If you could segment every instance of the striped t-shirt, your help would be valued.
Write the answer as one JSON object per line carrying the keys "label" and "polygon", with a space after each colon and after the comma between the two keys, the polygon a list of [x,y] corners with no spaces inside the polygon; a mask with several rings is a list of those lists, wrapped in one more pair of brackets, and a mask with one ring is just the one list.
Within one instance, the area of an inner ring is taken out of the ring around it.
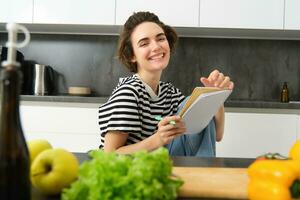
{"label": "striped t-shirt", "polygon": [[99,121],[101,140],[100,148],[103,148],[105,134],[109,131],[115,130],[125,132],[129,135],[127,139],[126,145],[136,143],[154,134],[157,129],[158,121],[154,119],[158,115],[163,117],[177,114],[179,105],[185,98],[181,92],[170,83],[160,81],[159,86],[159,92],[156,98],[153,98],[153,94],[149,94],[149,88],[147,91],[147,85],[140,80],[137,74],[132,75],[132,76],[121,79],[117,86],[113,91],[108,101],[99,108]]}

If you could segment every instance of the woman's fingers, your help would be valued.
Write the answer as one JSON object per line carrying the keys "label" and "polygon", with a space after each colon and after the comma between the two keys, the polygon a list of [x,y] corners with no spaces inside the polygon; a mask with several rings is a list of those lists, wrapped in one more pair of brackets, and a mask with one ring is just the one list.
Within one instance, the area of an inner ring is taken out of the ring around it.
{"label": "woman's fingers", "polygon": [[160,140],[164,143],[162,144],[167,144],[175,138],[183,134],[185,132],[179,131],[175,131],[177,132],[172,131],[168,131],[166,132],[162,132],[161,134],[161,138]]}
{"label": "woman's fingers", "polygon": [[[183,134],[186,130],[185,124],[181,119],[179,116],[169,116],[167,117],[166,117],[159,123],[158,128],[157,134],[159,134],[160,140],[163,144],[163,145],[167,144],[173,139],[178,136]],[[176,123],[174,124],[170,124],[170,120],[172,120]]]}
{"label": "woman's fingers", "polygon": [[185,131],[186,128],[184,123],[182,122],[178,122],[174,125],[172,124],[168,124],[164,126],[160,126],[159,129],[159,131],[164,132],[168,132],[168,131],[172,132]]}
{"label": "woman's fingers", "polygon": [[206,87],[214,87],[214,84],[215,82],[218,78],[220,72],[218,70],[214,70],[214,72],[213,70],[207,78],[205,77],[201,77],[200,80],[202,84]]}
{"label": "woman's fingers", "polygon": [[215,88],[216,87],[220,87],[220,83],[221,85],[222,83],[223,82],[225,78],[223,73],[219,73],[218,77],[217,78],[214,83]]}
{"label": "woman's fingers", "polygon": [[211,87],[211,82],[207,79],[209,78],[201,77],[200,80],[202,84],[206,87]]}
{"label": "woman's fingers", "polygon": [[218,70],[213,70],[210,74],[208,78],[209,81],[214,82],[217,80],[220,73]]}
{"label": "woman's fingers", "polygon": [[228,87],[229,89],[233,90],[234,86],[234,82],[231,81]]}
{"label": "woman's fingers", "polygon": [[175,125],[177,121],[177,123],[182,119],[178,116],[166,116],[168,117],[164,117],[159,123],[158,126],[165,126],[171,123],[175,122]]}
{"label": "woman's fingers", "polygon": [[213,87],[224,88],[233,89],[234,87],[234,83],[231,81],[229,76],[225,76],[224,74],[217,70],[213,70],[207,78],[205,77],[201,77],[200,80],[202,84],[206,87]]}
{"label": "woman's fingers", "polygon": [[230,82],[231,82],[229,77],[227,76],[226,76],[219,85],[220,88],[227,88],[225,87],[229,88],[229,86]]}

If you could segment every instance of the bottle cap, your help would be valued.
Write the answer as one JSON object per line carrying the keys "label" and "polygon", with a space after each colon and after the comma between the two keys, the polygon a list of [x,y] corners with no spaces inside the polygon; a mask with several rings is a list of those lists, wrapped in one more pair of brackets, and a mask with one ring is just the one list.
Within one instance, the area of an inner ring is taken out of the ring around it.
{"label": "bottle cap", "polygon": [[[2,62],[2,66],[6,67],[9,66],[20,66],[20,62],[19,64],[16,60],[16,50],[17,48],[21,48],[25,46],[29,43],[30,39],[30,34],[26,27],[23,26],[15,23],[8,23],[6,26],[6,28],[8,32],[8,42],[6,43],[7,51],[7,60]],[[17,34],[20,29],[25,35],[25,39],[21,43],[17,43]]]}

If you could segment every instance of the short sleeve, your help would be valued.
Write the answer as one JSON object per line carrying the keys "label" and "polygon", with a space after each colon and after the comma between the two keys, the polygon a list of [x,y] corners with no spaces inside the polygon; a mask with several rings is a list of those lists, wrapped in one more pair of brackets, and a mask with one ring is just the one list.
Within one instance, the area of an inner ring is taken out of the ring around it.
{"label": "short sleeve", "polygon": [[179,113],[178,112],[180,108],[180,104],[181,105],[183,101],[184,103],[185,98],[186,98],[179,89],[173,86],[173,91],[174,91],[173,95],[173,99],[176,106],[176,109],[175,113]]}
{"label": "short sleeve", "polygon": [[114,92],[108,101],[99,108],[99,116],[98,114],[101,137],[102,136],[103,138],[108,131],[122,131],[131,134],[141,134],[141,122],[139,118],[138,105],[137,99],[138,100],[137,93],[134,88],[129,85],[122,86],[116,90]]}
{"label": "short sleeve", "polygon": [[184,101],[185,97],[182,93],[177,87],[175,90],[176,97],[178,98],[179,105],[180,104]]}

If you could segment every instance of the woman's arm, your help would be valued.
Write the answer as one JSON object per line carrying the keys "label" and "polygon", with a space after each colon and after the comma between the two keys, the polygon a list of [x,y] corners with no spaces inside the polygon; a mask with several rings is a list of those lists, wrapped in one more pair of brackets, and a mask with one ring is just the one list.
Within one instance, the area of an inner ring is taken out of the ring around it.
{"label": "woman's arm", "polygon": [[215,116],[216,133],[216,141],[218,141],[218,142],[222,140],[224,133],[224,127],[225,117],[224,110],[224,106],[221,106],[219,110]]}
{"label": "woman's arm", "polygon": [[[207,87],[218,87],[222,89],[226,88],[231,90],[234,88],[234,84],[230,79],[230,77],[226,76],[222,73],[217,70],[212,71],[208,77],[209,78],[201,77],[200,80],[206,88]],[[216,141],[221,141],[223,137],[224,133],[224,125],[225,117],[224,110],[224,106],[221,106],[219,110],[215,116],[216,132]]]}
{"label": "woman's arm", "polygon": [[128,133],[123,132],[119,131],[109,131],[105,136],[104,151],[107,152],[114,152],[114,151],[120,154],[130,154],[137,151],[142,150],[152,151],[158,148],[160,143],[155,136],[155,134],[147,138],[140,142],[133,144],[129,145],[125,145],[128,137]]}
{"label": "woman's arm", "polygon": [[[158,130],[154,134],[147,138],[141,141],[134,144],[126,145],[126,141],[129,135],[130,134],[120,131],[110,131],[105,135],[104,150],[106,152],[112,152],[114,151],[120,154],[130,154],[140,150],[144,150],[151,151],[156,149],[166,144],[167,144],[175,138],[184,133],[186,129],[184,124],[180,117],[176,116],[168,116],[158,123]],[[169,124],[170,121],[175,121],[176,123],[175,125]]]}

